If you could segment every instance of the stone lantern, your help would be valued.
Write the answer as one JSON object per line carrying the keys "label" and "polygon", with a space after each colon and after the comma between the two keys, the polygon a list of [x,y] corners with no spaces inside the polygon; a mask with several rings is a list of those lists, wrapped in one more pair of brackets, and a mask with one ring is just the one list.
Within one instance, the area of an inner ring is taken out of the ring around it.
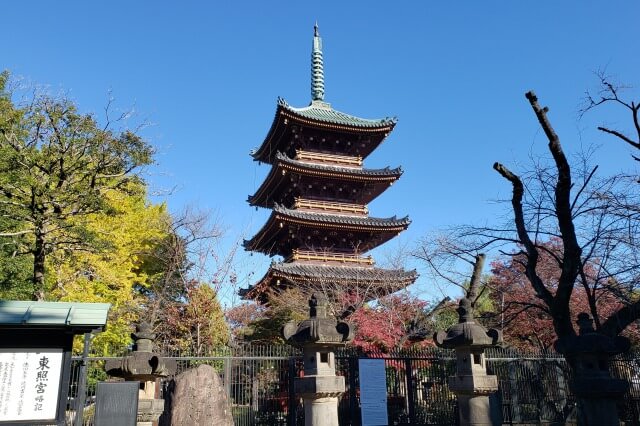
{"label": "stone lantern", "polygon": [[309,301],[310,311],[310,318],[299,323],[289,322],[283,328],[283,336],[291,344],[303,349],[304,377],[296,378],[294,384],[295,394],[303,399],[305,414],[305,426],[338,426],[338,398],[345,390],[345,384],[344,377],[335,375],[336,367],[334,349],[352,340],[353,328],[347,323],[338,321],[334,318],[327,317],[327,299],[323,294],[314,293]]}
{"label": "stone lantern", "polygon": [[594,330],[592,320],[587,313],[579,313],[577,321],[580,335],[561,338],[555,344],[556,350],[564,355],[572,370],[573,378],[570,383],[572,391],[576,397],[577,403],[578,425],[619,426],[619,421],[616,404],[622,397],[627,390],[629,385],[626,380],[613,378],[610,373],[609,367],[612,356],[625,352],[630,348],[630,342],[627,338],[620,336],[612,338]]}
{"label": "stone lantern", "polygon": [[137,422],[138,425],[151,426],[153,422],[157,421],[164,410],[164,400],[155,398],[156,394],[156,379],[166,377],[175,373],[176,369],[176,360],[164,358],[157,354],[153,353],[153,341],[156,336],[152,331],[150,323],[145,322],[136,325],[136,332],[131,334],[134,344],[133,352],[119,360],[107,360],[105,370],[110,376],[123,378],[128,381],[140,381]]}
{"label": "stone lantern", "polygon": [[441,331],[434,334],[434,340],[437,346],[456,350],[456,372],[454,376],[450,376],[448,382],[449,389],[456,394],[458,400],[459,422],[460,426],[475,425],[501,425],[501,407],[491,407],[489,395],[498,390],[497,376],[486,374],[486,362],[484,352],[485,348],[491,347],[502,341],[501,331],[494,329],[487,330],[482,326],[474,321],[472,305],[468,298],[463,298],[458,306],[459,322],[445,332]]}

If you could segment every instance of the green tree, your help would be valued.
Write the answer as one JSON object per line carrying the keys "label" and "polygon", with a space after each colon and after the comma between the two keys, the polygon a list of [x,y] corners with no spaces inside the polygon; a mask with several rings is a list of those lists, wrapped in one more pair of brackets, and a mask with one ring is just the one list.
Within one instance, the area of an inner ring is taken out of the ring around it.
{"label": "green tree", "polygon": [[142,182],[136,171],[152,162],[153,149],[139,136],[130,130],[114,131],[109,121],[102,128],[91,114],[81,114],[70,100],[54,98],[48,95],[37,95],[22,105],[15,104],[7,87],[8,75],[5,71],[0,79],[0,214],[2,218],[0,236],[3,246],[16,256],[28,255],[32,262],[32,299],[45,300],[45,273],[48,256],[55,252],[98,251],[103,247],[99,234],[93,233],[87,224],[89,216],[100,212],[114,212],[106,197],[113,192],[126,192],[132,188],[131,184]]}
{"label": "green tree", "polygon": [[[0,239],[0,298],[7,300],[11,300],[30,299],[33,287],[31,283],[32,268],[30,260],[26,257],[17,255],[14,241],[10,238],[5,239]],[[0,229],[7,229],[10,225],[6,224],[8,221],[4,218],[0,218]]]}
{"label": "green tree", "polygon": [[[308,290],[297,287],[290,287],[280,291],[271,290],[268,294],[268,302],[251,317],[251,321],[246,325],[241,338],[247,341],[266,344],[269,343],[277,344],[284,343],[284,339],[282,335],[282,327],[287,323],[291,321],[299,322],[309,317],[309,299],[310,295]],[[329,308],[329,314],[335,315]]]}
{"label": "green tree", "polygon": [[109,250],[56,251],[47,258],[46,292],[52,300],[83,302],[102,302],[111,304],[107,329],[96,337],[92,344],[93,350],[105,355],[117,352],[129,344],[131,327],[144,313],[149,298],[139,290],[149,288],[164,274],[150,260],[149,253],[155,252],[170,235],[172,219],[165,206],[147,203],[144,187],[139,184],[137,189],[129,188],[127,192],[112,192],[107,197],[108,211],[100,212],[82,217],[83,225],[91,233],[101,235],[104,244],[108,244]]}
{"label": "green tree", "polygon": [[204,353],[208,350],[222,347],[229,342],[229,330],[224,317],[224,313],[214,290],[206,283],[195,282],[188,283],[186,299],[182,302],[176,302],[169,306],[165,322],[160,324],[156,327],[162,335],[169,339],[166,343],[171,348],[187,351],[192,354],[199,355]]}

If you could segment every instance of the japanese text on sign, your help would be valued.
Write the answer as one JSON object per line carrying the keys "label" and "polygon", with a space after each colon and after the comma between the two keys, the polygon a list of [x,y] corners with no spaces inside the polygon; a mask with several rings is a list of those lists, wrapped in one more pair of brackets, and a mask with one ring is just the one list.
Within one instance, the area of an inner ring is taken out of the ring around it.
{"label": "japanese text on sign", "polygon": [[55,419],[58,403],[63,354],[62,350],[48,349],[2,349],[0,353],[0,421],[31,420],[42,420]]}

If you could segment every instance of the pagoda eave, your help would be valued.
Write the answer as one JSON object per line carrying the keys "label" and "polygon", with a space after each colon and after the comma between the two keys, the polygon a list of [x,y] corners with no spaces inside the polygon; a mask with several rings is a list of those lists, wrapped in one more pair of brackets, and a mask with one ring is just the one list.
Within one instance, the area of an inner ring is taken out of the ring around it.
{"label": "pagoda eave", "polygon": [[[277,196],[290,186],[293,176],[307,181],[315,179],[326,179],[332,182],[342,182],[354,184],[361,188],[367,186],[368,192],[359,194],[357,199],[351,201],[367,204],[378,196],[401,177],[403,172],[401,168],[367,169],[362,169],[330,166],[326,165],[305,163],[291,159],[279,153],[276,161],[263,183],[253,195],[248,197],[249,205],[271,208],[275,203],[281,203]],[[296,188],[296,192],[301,192],[305,188]],[[302,192],[297,196],[303,196]]]}
{"label": "pagoda eave", "polygon": [[244,300],[255,300],[261,303],[267,303],[269,292],[280,292],[289,288],[325,288],[329,286],[347,292],[351,289],[367,289],[367,301],[375,299],[394,292],[414,283],[418,276],[416,271],[392,270],[376,268],[322,265],[298,263],[273,263],[263,278],[259,280],[256,284],[245,289],[241,289],[239,293]]}
{"label": "pagoda eave", "polygon": [[296,109],[291,107],[283,100],[279,99],[273,123],[261,146],[251,154],[255,161],[267,163],[272,163],[277,152],[285,151],[283,146],[285,137],[292,126],[296,126],[320,130],[326,133],[368,135],[372,136],[372,144],[361,153],[362,158],[368,156],[388,135],[394,128],[397,122],[393,119],[373,120],[364,120],[349,116],[330,109],[328,110],[336,114],[340,114],[351,119],[356,123],[360,120],[360,124],[341,123],[337,120],[326,120],[302,115],[299,111],[309,111],[305,108]]}
{"label": "pagoda eave", "polygon": [[334,123],[301,116],[290,110],[282,108],[278,113],[286,119],[299,124],[310,126],[326,130],[331,130],[339,132],[360,133],[382,133],[386,135],[392,131],[395,126],[395,122],[378,126],[363,126]]}
{"label": "pagoda eave", "polygon": [[[351,216],[343,215],[332,215],[320,213],[303,212],[299,210],[290,210],[276,205],[271,215],[265,224],[252,239],[244,241],[243,245],[246,250],[261,252],[271,256],[276,255],[288,256],[292,248],[285,244],[292,232],[300,233],[299,228],[308,232],[321,231],[328,233],[332,231],[341,232],[350,232],[359,233],[363,239],[358,247],[359,253],[364,253],[387,241],[406,229],[410,223],[409,217],[398,219],[394,217],[381,219],[377,218]],[[375,238],[370,236],[375,234]]]}

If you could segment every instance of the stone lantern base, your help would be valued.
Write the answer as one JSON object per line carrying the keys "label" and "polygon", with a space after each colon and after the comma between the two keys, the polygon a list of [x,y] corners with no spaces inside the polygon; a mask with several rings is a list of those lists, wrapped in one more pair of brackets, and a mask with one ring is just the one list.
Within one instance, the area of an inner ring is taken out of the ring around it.
{"label": "stone lantern base", "polygon": [[165,403],[164,399],[139,399],[138,403],[137,426],[152,426],[153,422],[157,421],[164,411]]}
{"label": "stone lantern base", "polygon": [[305,417],[305,426],[339,426],[338,417],[338,397],[304,397],[303,401]]}
{"label": "stone lantern base", "polygon": [[343,376],[306,376],[295,380],[295,389],[296,395],[302,396],[305,414],[305,426],[338,426],[338,397],[345,391],[345,380]]}
{"label": "stone lantern base", "polygon": [[501,412],[501,407],[493,407],[491,395],[497,391],[498,387],[497,376],[493,375],[459,375],[455,376],[450,376],[448,381],[449,389],[458,397],[458,408],[460,425],[479,426],[493,426],[501,424],[501,416],[497,415]]}
{"label": "stone lantern base", "polygon": [[457,394],[459,414],[459,419],[460,425],[479,426],[496,426],[502,424],[500,413],[501,407],[496,407],[492,406],[497,401],[488,394],[477,394],[473,395],[461,394]]}
{"label": "stone lantern base", "polygon": [[460,375],[450,376],[448,379],[448,385],[450,390],[455,393],[482,394],[488,394],[498,390],[498,385],[497,376],[484,374],[482,375]]}
{"label": "stone lantern base", "polygon": [[577,419],[579,425],[618,426],[620,425],[617,409],[617,403],[622,397],[628,388],[628,384],[625,380],[608,377],[597,377],[595,378],[576,378],[573,380],[572,387],[576,396],[577,408]]}

